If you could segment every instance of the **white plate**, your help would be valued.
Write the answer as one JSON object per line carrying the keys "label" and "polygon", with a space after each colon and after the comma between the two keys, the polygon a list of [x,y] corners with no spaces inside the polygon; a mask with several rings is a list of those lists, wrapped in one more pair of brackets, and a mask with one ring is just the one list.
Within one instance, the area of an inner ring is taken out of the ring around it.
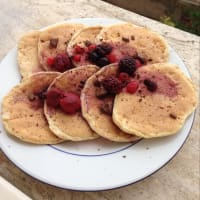
{"label": "white plate", "polygon": [[[186,121],[185,125],[179,133],[173,136],[157,139],[142,140],[135,144],[127,143],[129,144],[114,143],[101,139],[85,142],[69,142],[58,145],[32,145],[21,142],[13,137],[7,135],[0,122],[0,144],[2,149],[9,159],[17,166],[32,177],[49,184],[63,188],[84,191],[93,191],[111,189],[127,185],[139,181],[157,171],[169,161],[179,150],[185,141],[191,129],[194,117],[194,112]],[[15,85],[19,83],[20,79],[16,59],[17,49],[13,48],[2,61],[0,68],[0,100],[2,101],[3,96]],[[113,19],[94,19],[81,19],[69,20],[75,22],[81,22],[89,25],[112,24],[120,21]],[[179,65],[182,70],[188,77],[190,76],[186,67],[180,58],[172,48],[170,48],[170,62]]]}

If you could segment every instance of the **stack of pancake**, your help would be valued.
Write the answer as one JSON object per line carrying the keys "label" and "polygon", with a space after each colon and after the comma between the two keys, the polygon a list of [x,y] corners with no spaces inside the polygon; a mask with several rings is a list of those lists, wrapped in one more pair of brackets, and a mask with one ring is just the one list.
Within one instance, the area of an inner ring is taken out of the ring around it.
{"label": "stack of pancake", "polygon": [[[131,142],[136,141],[142,138],[150,138],[166,136],[177,133],[182,127],[186,119],[194,110],[197,104],[197,93],[194,85],[190,79],[185,76],[178,66],[168,63],[169,55],[168,46],[164,38],[148,29],[128,23],[123,23],[107,26],[86,27],[80,24],[65,23],[65,24],[53,26],[42,31],[34,31],[27,33],[19,40],[18,47],[18,65],[22,78],[21,82],[10,91],[4,98],[2,106],[2,115],[4,126],[8,133],[18,138],[23,141],[36,144],[54,144],[66,141],[82,141],[95,139],[99,137],[103,137],[111,141],[120,142]],[[115,51],[118,51],[117,47],[123,46],[123,50],[127,47],[125,55],[132,48],[141,59],[145,60],[145,64],[137,69],[136,74],[131,78],[137,80],[140,86],[134,94],[128,93],[124,88],[120,93],[102,98],[97,97],[96,93],[98,81],[112,76],[117,77],[119,69],[119,60],[100,67],[85,56],[83,60],[80,56],[73,60],[74,48],[79,47],[78,53],[90,45],[98,45],[103,43],[116,44]],[[81,109],[73,114],[68,114],[58,107],[52,107],[46,103],[46,93],[54,87],[65,92],[72,92],[78,95],[81,101]],[[65,62],[71,62],[73,67],[58,71],[50,65],[52,61],[51,59],[59,55],[67,54],[71,60]],[[145,87],[143,81],[148,78],[157,82],[157,88],[156,92],[149,92]],[[107,113],[102,111],[102,105],[109,106],[111,112]]]}

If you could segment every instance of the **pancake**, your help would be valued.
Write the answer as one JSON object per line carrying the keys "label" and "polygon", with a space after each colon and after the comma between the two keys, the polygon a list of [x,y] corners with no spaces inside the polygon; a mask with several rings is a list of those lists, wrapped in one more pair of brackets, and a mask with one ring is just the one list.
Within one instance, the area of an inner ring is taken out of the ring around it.
{"label": "pancake", "polygon": [[[96,36],[98,35],[102,28],[101,26],[95,26],[93,27],[88,27],[83,29],[79,31],[75,34],[74,35],[70,41],[67,48],[67,53],[68,51],[69,56],[73,58],[73,54],[74,55],[77,53],[74,51],[74,47],[77,45],[81,47],[81,48],[85,48],[91,44],[95,43]],[[83,65],[90,64],[90,63],[85,57],[85,53],[83,56],[81,53],[81,60],[78,62],[77,62],[72,59],[74,65],[78,67]]]}
{"label": "pancake", "polygon": [[19,67],[19,70],[22,77],[25,78],[37,72],[44,71],[40,64],[38,60],[38,40],[40,33],[39,31],[33,31],[25,34],[20,38],[18,45],[17,59]]}
{"label": "pancake", "polygon": [[53,71],[53,70],[49,65],[47,62],[47,59],[50,58],[54,58],[57,54],[61,54],[66,52],[66,49],[69,42],[72,37],[77,31],[81,30],[81,29],[85,26],[81,24],[77,24],[65,23],[67,24],[56,25],[46,29],[43,31],[41,31],[38,43],[38,54],[39,60],[44,69],[48,71]]}
{"label": "pancake", "polygon": [[109,26],[103,28],[99,34],[96,39],[96,43],[100,43],[104,42],[117,44],[118,43],[129,45],[131,47],[135,49],[138,55],[139,56],[146,60],[146,62],[150,64],[153,63],[164,62],[168,62],[169,56],[168,46],[166,42],[163,37],[156,33],[151,31],[151,30],[128,23],[120,23],[122,24],[118,24]]}
{"label": "pancake", "polygon": [[[179,67],[173,64],[165,63],[157,63],[159,64],[148,65],[137,70],[135,77],[139,83],[139,87],[135,93],[131,94],[126,92],[122,92],[116,95],[113,110],[113,120],[119,128],[130,134],[134,134],[141,137],[148,138],[158,137],[171,135],[177,133],[182,127],[186,119],[194,110],[197,104],[197,93],[195,88],[190,79],[183,74]],[[158,88],[152,91],[152,85],[156,84]]]}
{"label": "pancake", "polygon": [[86,82],[84,87],[81,93],[81,100],[82,112],[83,116],[88,122],[90,126],[96,133],[105,138],[112,141],[119,142],[129,142],[136,141],[140,138],[135,136],[127,134],[120,130],[112,121],[112,115],[109,115],[103,112],[102,112],[101,108],[102,104],[104,105],[108,103],[108,104],[112,104],[114,97],[105,97],[104,99],[100,99],[96,97],[96,89],[95,82],[98,81],[102,80],[104,78],[112,75],[116,75],[118,69],[116,64],[112,64],[104,67],[95,74],[90,77]]}
{"label": "pancake", "polygon": [[43,110],[44,100],[42,100],[43,94],[42,92],[46,89],[49,85],[60,73],[54,72],[40,72],[33,75],[26,79],[20,84],[16,86],[4,97],[2,107],[2,117],[4,126],[8,133],[18,138],[23,141],[36,144],[55,144],[61,142],[63,140],[54,135],[50,130],[46,119]]}
{"label": "pancake", "polygon": [[[55,108],[51,106],[47,105],[47,103],[45,103],[44,112],[45,110],[45,115],[48,121],[50,129],[59,137],[65,139],[75,141],[80,141],[94,139],[98,137],[98,136],[95,132],[91,130],[88,124],[83,118],[80,110],[73,114],[67,114],[59,108]],[[92,65],[88,65],[86,66],[80,67],[69,70],[65,72],[61,75],[55,79],[48,89],[48,91],[54,88],[58,89],[64,92],[71,92],[80,95],[83,86],[85,81],[93,74],[99,69],[96,66]]]}

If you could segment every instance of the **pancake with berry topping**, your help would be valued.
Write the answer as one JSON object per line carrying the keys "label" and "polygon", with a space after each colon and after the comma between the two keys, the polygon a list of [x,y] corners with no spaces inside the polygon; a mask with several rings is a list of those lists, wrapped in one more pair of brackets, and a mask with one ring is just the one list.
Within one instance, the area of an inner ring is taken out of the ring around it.
{"label": "pancake with berry topping", "polygon": [[44,115],[43,108],[44,104],[45,92],[47,88],[50,84],[60,73],[54,72],[38,72],[26,79],[20,84],[15,87],[4,97],[2,107],[2,117],[4,126],[7,131],[12,135],[18,138],[23,141],[36,144],[55,144],[64,140],[59,138],[53,134],[49,128],[47,121]]}
{"label": "pancake with berry topping", "polygon": [[95,47],[95,40],[97,35],[98,35],[102,28],[101,26],[96,26],[92,27],[88,27],[81,30],[76,33],[71,39],[68,45],[67,50],[68,53],[71,58],[72,56],[72,61],[75,66],[81,66],[89,64],[91,64],[87,59],[87,53],[91,48]]}
{"label": "pancake with berry topping", "polygon": [[148,64],[153,63],[163,62],[167,62],[169,58],[169,55],[168,46],[166,42],[163,37],[158,34],[151,31],[145,28],[134,25],[130,23],[120,23],[122,24],[117,24],[109,26],[103,28],[99,34],[96,39],[96,43],[103,43],[101,42],[111,43],[118,44],[116,43],[125,44],[131,47],[136,51],[138,56],[144,59]]}
{"label": "pancake with berry topping", "polygon": [[112,118],[112,109],[114,97],[115,93],[119,92],[122,88],[121,81],[116,78],[118,71],[117,64],[113,64],[104,67],[95,74],[90,77],[86,82],[84,87],[81,93],[81,100],[82,112],[83,116],[88,122],[91,128],[97,133],[101,136],[109,140],[117,142],[130,142],[139,140],[139,137],[134,136],[126,133],[122,131],[113,123]]}
{"label": "pancake with berry topping", "polygon": [[66,52],[66,49],[69,42],[72,37],[75,33],[85,27],[81,24],[77,24],[65,23],[67,24],[56,25],[46,29],[43,31],[41,31],[38,43],[38,54],[39,60],[44,69],[48,71],[56,71],[63,72],[67,70],[68,69],[72,68],[72,65]]}
{"label": "pancake with berry topping", "polygon": [[148,138],[167,136],[177,133],[182,127],[186,119],[194,110],[197,104],[197,93],[192,81],[183,74],[179,67],[173,64],[165,63],[158,63],[139,68],[135,73],[134,77],[131,82],[127,85],[125,90],[116,95],[113,108],[113,115],[112,115],[114,123],[122,130],[130,134],[133,134],[141,137]]}
{"label": "pancake with berry topping", "polygon": [[18,45],[17,59],[19,67],[19,70],[22,77],[25,78],[37,72],[44,71],[44,70],[40,65],[38,58],[38,40],[40,32],[38,31],[34,31],[24,34],[20,39]]}
{"label": "pancake with berry topping", "polygon": [[79,67],[67,71],[55,79],[48,89],[46,102],[44,108],[45,114],[47,118],[49,125],[50,129],[59,137],[65,139],[75,141],[80,141],[94,139],[98,137],[98,136],[89,126],[82,116],[81,109],[80,94],[86,80],[98,70],[98,67],[91,65]]}

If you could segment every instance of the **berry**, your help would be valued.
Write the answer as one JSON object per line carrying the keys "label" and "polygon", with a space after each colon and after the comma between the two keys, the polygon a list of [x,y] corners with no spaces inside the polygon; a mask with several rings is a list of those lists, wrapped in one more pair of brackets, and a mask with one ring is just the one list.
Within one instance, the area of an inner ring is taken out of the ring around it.
{"label": "berry", "polygon": [[102,49],[100,45],[98,45],[94,50],[100,58],[101,57],[102,57],[106,55],[106,51],[104,51],[103,47]]}
{"label": "berry", "polygon": [[63,94],[64,93],[60,90],[56,88],[53,88],[49,90],[46,95],[46,102],[48,106],[51,106],[55,108],[59,106],[59,101]]}
{"label": "berry", "polygon": [[116,94],[120,92],[123,86],[122,85],[121,81],[117,78],[115,76],[112,76],[105,78],[102,82],[103,87],[107,90],[108,93],[112,94]]}
{"label": "berry", "polygon": [[109,58],[103,57],[99,59],[98,59],[96,63],[98,65],[96,66],[102,67],[106,65],[110,64],[110,63],[108,59]]}
{"label": "berry", "polygon": [[105,54],[103,55],[105,55],[109,54],[112,50],[112,46],[110,44],[106,43],[101,43],[103,44],[100,44],[96,47],[99,47],[103,50]]}
{"label": "berry", "polygon": [[135,62],[134,58],[130,56],[128,56],[124,58],[119,61],[119,71],[122,72],[128,73],[130,76],[134,74],[132,73],[134,73],[136,69]]}
{"label": "berry", "polygon": [[143,81],[148,90],[152,92],[156,91],[157,87],[157,86],[156,82],[150,80],[150,79],[146,79]]}
{"label": "berry", "polygon": [[136,92],[138,88],[139,85],[137,81],[131,81],[131,82],[127,84],[126,88],[127,92],[132,94]]}
{"label": "berry", "polygon": [[79,54],[85,53],[84,52],[84,48],[83,48],[78,45],[76,45],[75,48],[75,52]]}
{"label": "berry", "polygon": [[62,110],[68,114],[73,114],[80,110],[81,106],[81,103],[80,98],[77,94],[70,92],[65,92],[64,95],[64,97],[60,99],[60,106]]}
{"label": "berry", "polygon": [[88,57],[88,58],[91,62],[96,63],[99,58],[98,54],[96,52],[92,51],[93,52],[89,52]]}
{"label": "berry", "polygon": [[93,51],[96,47],[96,45],[94,44],[92,44],[88,46],[88,50],[89,52]]}
{"label": "berry", "polygon": [[106,55],[106,56],[108,59],[110,63],[115,63],[117,60],[116,55],[111,53],[111,54]]}
{"label": "berry", "polygon": [[52,66],[56,71],[63,72],[67,70],[68,69],[72,68],[72,64],[67,54],[65,53],[61,53],[63,54],[58,54],[54,59],[54,64]]}
{"label": "berry", "polygon": [[120,76],[118,77],[120,81],[125,82],[130,80],[130,78],[128,74],[124,72],[122,72],[118,75]]}
{"label": "berry", "polygon": [[77,54],[73,56],[73,60],[76,62],[79,62],[81,59],[81,55]]}
{"label": "berry", "polygon": [[47,63],[50,67],[51,66],[54,64],[54,58],[53,57],[49,57],[48,59],[47,57]]}

